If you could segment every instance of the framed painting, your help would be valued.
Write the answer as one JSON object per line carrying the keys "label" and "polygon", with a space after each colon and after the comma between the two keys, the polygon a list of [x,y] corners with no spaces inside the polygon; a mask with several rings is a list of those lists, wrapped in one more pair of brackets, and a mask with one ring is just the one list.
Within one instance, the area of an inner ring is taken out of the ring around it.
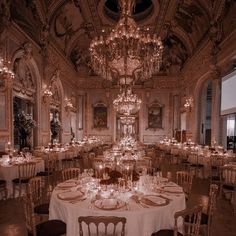
{"label": "framed painting", "polygon": [[161,129],[163,128],[162,125],[163,107],[158,104],[155,104],[149,107],[148,108],[148,129]]}
{"label": "framed painting", "polygon": [[93,108],[93,127],[97,129],[102,129],[107,128],[107,107],[103,104],[99,103],[101,104],[96,104]]}

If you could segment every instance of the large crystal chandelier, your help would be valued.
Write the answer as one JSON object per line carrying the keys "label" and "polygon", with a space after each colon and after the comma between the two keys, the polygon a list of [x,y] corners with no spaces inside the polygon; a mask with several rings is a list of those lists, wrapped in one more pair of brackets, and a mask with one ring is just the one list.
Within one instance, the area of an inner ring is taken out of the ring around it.
{"label": "large crystal chandelier", "polygon": [[139,111],[141,104],[142,101],[141,100],[137,95],[133,93],[131,87],[127,87],[126,85],[123,90],[113,102],[113,105],[117,112],[126,116],[137,113]]}
{"label": "large crystal chandelier", "polygon": [[121,13],[121,16],[115,28],[108,33],[103,30],[103,35],[100,36],[93,39],[90,45],[90,49],[92,66],[95,72],[96,73],[105,79],[111,80],[114,77],[119,79],[120,84],[131,84],[135,79],[139,78],[143,80],[150,78],[152,74],[158,72],[162,56],[163,46],[159,37],[155,34],[150,34],[148,27],[145,31],[140,29],[132,17],[132,12],[135,4],[135,0],[119,0],[119,4]]}

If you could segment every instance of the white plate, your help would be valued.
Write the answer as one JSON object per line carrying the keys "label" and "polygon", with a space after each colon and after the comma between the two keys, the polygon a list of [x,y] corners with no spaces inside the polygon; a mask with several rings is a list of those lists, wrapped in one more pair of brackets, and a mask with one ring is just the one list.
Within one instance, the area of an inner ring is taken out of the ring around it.
{"label": "white plate", "polygon": [[163,188],[166,192],[173,193],[183,193],[183,188],[179,186],[163,186]]}
{"label": "white plate", "polygon": [[56,186],[58,187],[63,188],[71,188],[76,186],[76,183],[74,182],[62,182],[64,183],[60,183]]}

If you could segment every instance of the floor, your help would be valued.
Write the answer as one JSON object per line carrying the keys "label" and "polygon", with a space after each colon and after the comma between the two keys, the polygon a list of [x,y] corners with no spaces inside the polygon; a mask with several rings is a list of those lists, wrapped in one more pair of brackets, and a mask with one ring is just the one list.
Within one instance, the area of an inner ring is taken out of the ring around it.
{"label": "floor", "polygon": [[[0,236],[25,236],[27,235],[24,223],[24,218],[23,214],[22,203],[18,200],[10,199],[6,201],[0,201]],[[217,203],[217,208],[214,215],[212,227],[212,236],[236,236],[236,214],[233,214],[232,206],[229,201],[222,198],[218,198]],[[209,185],[209,181],[205,179],[195,178],[193,182],[192,195],[188,202],[188,206],[193,206],[197,204],[207,205],[208,197],[207,199]],[[180,169],[180,165],[165,165],[167,164],[161,166],[164,176],[166,175],[167,171],[171,171],[173,177],[175,176],[175,172]]]}

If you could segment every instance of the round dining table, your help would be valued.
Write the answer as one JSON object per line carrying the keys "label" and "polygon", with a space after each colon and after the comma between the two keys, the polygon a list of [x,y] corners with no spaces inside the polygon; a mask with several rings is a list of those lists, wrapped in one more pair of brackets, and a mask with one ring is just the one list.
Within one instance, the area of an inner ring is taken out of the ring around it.
{"label": "round dining table", "polygon": [[[150,236],[152,233],[162,229],[174,228],[174,214],[178,211],[184,210],[186,206],[184,193],[182,192],[182,188],[172,182],[168,182],[163,178],[157,178],[156,176],[153,182],[153,177],[142,177],[142,178],[134,187],[126,188],[123,187],[115,188],[108,186],[97,186],[98,181],[90,177],[86,177],[81,180],[72,179],[59,184],[53,191],[50,202],[49,219],[59,219],[66,223],[67,227],[67,236],[79,236],[79,227],[78,218],[81,216],[117,216],[126,218],[126,236]],[[113,205],[114,201],[117,202]]]}

